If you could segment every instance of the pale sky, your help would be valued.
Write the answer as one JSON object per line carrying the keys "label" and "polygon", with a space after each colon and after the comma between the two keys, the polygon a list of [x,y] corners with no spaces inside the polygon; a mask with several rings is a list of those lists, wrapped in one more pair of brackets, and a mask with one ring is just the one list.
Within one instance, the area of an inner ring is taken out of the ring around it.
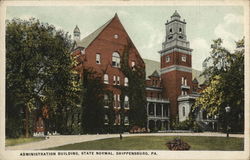
{"label": "pale sky", "polygon": [[213,39],[220,37],[223,39],[225,47],[233,50],[235,45],[234,41],[241,39],[244,35],[243,15],[244,11],[242,6],[166,6],[59,6],[55,7],[47,6],[18,6],[14,7],[7,7],[6,17],[9,19],[16,17],[23,19],[28,19],[31,17],[37,18],[41,21],[54,25],[57,29],[61,29],[73,35],[73,30],[77,24],[81,32],[81,38],[83,38],[98,28],[110,19],[117,13],[123,25],[143,58],[160,61],[160,56],[158,52],[160,50],[165,37],[165,22],[169,19],[176,9],[181,16],[181,20],[185,19],[187,23],[186,28],[187,38],[193,51],[192,54],[192,65],[194,69],[202,70],[202,63],[205,58],[209,56],[210,48]]}

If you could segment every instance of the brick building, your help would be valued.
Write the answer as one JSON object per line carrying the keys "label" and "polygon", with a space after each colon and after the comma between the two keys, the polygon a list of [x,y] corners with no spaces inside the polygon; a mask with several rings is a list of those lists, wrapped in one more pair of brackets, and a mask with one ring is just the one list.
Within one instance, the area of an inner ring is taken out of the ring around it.
{"label": "brick building", "polygon": [[[131,53],[129,57],[129,64],[132,68],[137,65],[144,67],[146,72],[146,78],[145,83],[146,85],[145,92],[147,100],[147,105],[145,106],[147,113],[147,126],[151,131],[156,130],[167,130],[171,129],[171,121],[183,121],[187,119],[192,106],[198,96],[201,89],[200,84],[205,81],[199,77],[199,72],[192,69],[192,50],[189,46],[186,33],[186,24],[185,20],[180,20],[181,17],[176,10],[170,20],[165,23],[166,31],[165,40],[162,44],[162,49],[159,51],[160,55],[160,62],[154,62],[150,60],[142,59],[135,46],[132,43]],[[103,78],[103,82],[113,94],[114,103],[111,105],[107,103],[104,107],[107,110],[114,110],[115,114],[115,120],[114,125],[118,126],[122,124],[129,126],[129,97],[125,94],[123,106],[120,106],[121,96],[121,90],[115,86],[128,86],[128,78],[120,71],[121,59],[125,46],[128,45],[128,40],[132,42],[116,13],[115,16],[95,31],[83,39],[80,38],[81,35],[80,30],[77,26],[74,30],[74,38],[75,42],[73,48],[72,55],[77,58],[79,63],[76,69],[81,74],[84,68],[92,68]],[[105,114],[105,125],[110,124],[108,115]],[[108,102],[112,98],[108,95],[104,95],[104,100]],[[121,111],[122,107],[125,111],[125,116],[121,119]],[[199,112],[197,117],[202,117],[203,113]],[[197,121],[202,121],[202,118],[198,118]]]}
{"label": "brick building", "polygon": [[[103,78],[103,82],[108,90],[112,92],[112,96],[104,94],[105,110],[114,110],[115,114],[115,118],[114,125],[118,125],[123,124],[129,126],[129,115],[128,117],[130,107],[129,102],[129,96],[125,95],[121,98],[121,91],[118,86],[122,86],[127,87],[129,83],[129,79],[125,77],[121,70],[121,60],[125,48],[128,44],[128,41],[132,43],[132,42],[126,31],[121,23],[117,14],[115,16],[95,31],[80,41],[80,36],[81,34],[79,29],[77,26],[74,30],[74,39],[75,41],[72,53],[72,56],[76,58],[79,62],[76,68],[77,71],[81,74],[84,68],[85,69],[91,68],[95,71]],[[128,62],[131,68],[138,66],[145,67],[145,64],[135,46],[132,44],[129,55]],[[105,114],[105,125],[110,125],[110,123],[108,114]],[[121,112],[122,108],[125,112],[123,118],[121,118]],[[108,103],[112,98],[113,104]],[[123,103],[120,103],[121,99],[125,99]],[[120,105],[123,104],[123,106]]]}

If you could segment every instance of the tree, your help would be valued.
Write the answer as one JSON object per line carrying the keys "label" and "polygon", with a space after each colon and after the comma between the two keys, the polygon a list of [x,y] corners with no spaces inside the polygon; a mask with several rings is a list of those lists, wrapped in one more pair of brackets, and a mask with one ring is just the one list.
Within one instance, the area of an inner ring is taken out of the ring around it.
{"label": "tree", "polygon": [[[70,56],[71,42],[70,38],[66,32],[55,30],[55,27],[46,23],[41,23],[39,20],[33,19],[28,20],[15,19],[6,21],[6,96],[6,129],[6,135],[10,137],[16,137],[21,134],[12,134],[15,132],[21,133],[21,130],[25,128],[25,134],[27,138],[32,126],[32,116],[44,106],[48,106],[49,110],[49,114],[45,116],[38,112],[38,116],[42,116],[45,120],[54,118],[56,124],[53,124],[60,130],[66,127],[67,112],[66,108],[76,107],[76,104],[79,103],[78,92],[80,91],[78,83],[75,76],[72,72],[72,61]],[[12,129],[14,119],[23,119],[25,115],[25,127],[15,128]],[[20,115],[20,110],[21,110],[24,115]],[[50,124],[48,124],[47,129],[50,129]]]}
{"label": "tree", "polygon": [[209,78],[207,83],[208,87],[202,91],[201,95],[196,101],[193,110],[199,108],[205,110],[210,117],[215,115],[219,116],[219,120],[225,128],[225,117],[225,107],[229,104],[231,108],[230,117],[230,124],[233,132],[238,132],[244,130],[244,38],[236,43],[236,50],[232,53],[222,46],[222,40],[217,38],[211,46],[212,50],[211,52],[211,56],[204,61],[211,65],[204,70],[203,74]]}

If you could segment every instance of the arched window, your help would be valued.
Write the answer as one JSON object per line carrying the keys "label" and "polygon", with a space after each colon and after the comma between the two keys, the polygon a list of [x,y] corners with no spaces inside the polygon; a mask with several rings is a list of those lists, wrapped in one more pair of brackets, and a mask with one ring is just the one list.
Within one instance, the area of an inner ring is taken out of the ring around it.
{"label": "arched window", "polygon": [[182,32],[182,28],[179,28],[179,32],[181,33]]}
{"label": "arched window", "polygon": [[125,77],[124,82],[124,86],[128,86],[128,79],[129,78]]}
{"label": "arched window", "polygon": [[105,84],[109,84],[109,79],[108,74],[104,74],[104,82]]}
{"label": "arched window", "polygon": [[169,32],[172,33],[172,28],[170,28]]}
{"label": "arched window", "polygon": [[118,52],[113,52],[112,57],[112,66],[115,67],[120,67],[120,56]]}
{"label": "arched window", "polygon": [[185,107],[184,105],[182,109],[183,115],[184,117],[185,115]]}

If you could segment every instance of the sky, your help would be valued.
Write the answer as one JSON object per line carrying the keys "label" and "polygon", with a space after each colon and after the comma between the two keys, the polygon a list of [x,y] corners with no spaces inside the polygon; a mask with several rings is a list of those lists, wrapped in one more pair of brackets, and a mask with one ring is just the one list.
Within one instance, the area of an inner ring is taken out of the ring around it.
{"label": "sky", "polygon": [[166,34],[165,31],[165,22],[170,19],[175,10],[180,14],[181,20],[185,19],[186,23],[186,29],[187,39],[190,43],[190,47],[193,49],[192,56],[192,65],[194,69],[202,70],[202,63],[206,57],[210,56],[210,47],[213,39],[222,38],[224,46],[230,50],[233,51],[235,47],[235,42],[242,38],[244,33],[244,19],[243,21],[244,11],[242,6],[162,6],[98,6],[83,6],[11,6],[7,7],[6,14],[6,19],[19,18],[27,20],[32,17],[36,18],[43,22],[46,22],[53,25],[58,29],[61,29],[73,35],[73,30],[77,24],[81,32],[81,38],[83,38],[97,29],[110,19],[117,13],[123,25],[139,52],[142,58],[160,61],[160,54],[158,53],[161,49]]}

